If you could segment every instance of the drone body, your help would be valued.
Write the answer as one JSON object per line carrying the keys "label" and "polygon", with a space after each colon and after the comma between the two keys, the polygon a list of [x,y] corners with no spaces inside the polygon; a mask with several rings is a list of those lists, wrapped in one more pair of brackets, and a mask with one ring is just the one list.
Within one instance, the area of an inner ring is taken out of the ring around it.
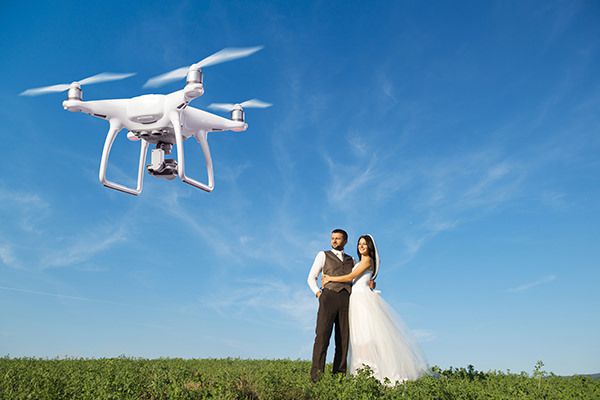
{"label": "drone body", "polygon": [[[149,94],[126,99],[115,99],[88,101],[82,99],[81,85],[103,81],[121,79],[132,74],[100,74],[69,85],[56,85],[49,87],[27,90],[21,95],[31,95],[68,90],[67,100],[63,102],[63,109],[73,112],[81,112],[109,121],[109,128],[104,145],[100,165],[99,180],[106,187],[134,195],[139,195],[143,187],[144,167],[153,176],[171,180],[178,176],[182,181],[210,193],[214,187],[213,165],[207,139],[208,132],[223,131],[245,131],[247,127],[244,116],[243,107],[269,108],[270,104],[257,100],[252,100],[237,104],[214,104],[208,107],[231,111],[231,119],[226,118],[189,106],[190,101],[204,94],[201,67],[249,55],[261,48],[225,49],[188,68],[182,68],[149,80],[145,86],[156,86],[165,82],[187,76],[186,86],[181,90],[164,95],[158,94]],[[111,148],[119,132],[124,129],[128,130],[127,139],[140,142],[140,149],[136,188],[129,187],[109,180],[105,177]],[[205,160],[208,177],[207,184],[187,176],[185,169],[184,141],[193,136],[201,146]],[[154,145],[150,165],[146,165],[147,149],[150,144]],[[168,159],[164,156],[170,154],[173,146],[177,147],[177,159]]]}

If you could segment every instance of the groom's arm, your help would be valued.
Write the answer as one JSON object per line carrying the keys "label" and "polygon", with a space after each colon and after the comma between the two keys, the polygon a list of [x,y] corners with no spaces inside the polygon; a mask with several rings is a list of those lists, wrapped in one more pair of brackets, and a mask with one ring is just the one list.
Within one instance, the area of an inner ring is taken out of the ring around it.
{"label": "groom's arm", "polygon": [[325,259],[325,253],[322,251],[317,254],[310,270],[307,281],[311,291],[316,295],[314,296],[319,297],[321,293],[321,290],[317,284],[317,280],[319,275],[322,271],[324,265]]}

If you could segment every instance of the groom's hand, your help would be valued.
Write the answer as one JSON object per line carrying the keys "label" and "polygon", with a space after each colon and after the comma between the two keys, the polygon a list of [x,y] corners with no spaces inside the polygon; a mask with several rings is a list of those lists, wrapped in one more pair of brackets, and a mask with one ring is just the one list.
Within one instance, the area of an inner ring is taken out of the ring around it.
{"label": "groom's hand", "polygon": [[370,289],[373,290],[375,289],[376,285],[375,281],[371,279],[370,281],[369,279],[369,284],[368,284]]}

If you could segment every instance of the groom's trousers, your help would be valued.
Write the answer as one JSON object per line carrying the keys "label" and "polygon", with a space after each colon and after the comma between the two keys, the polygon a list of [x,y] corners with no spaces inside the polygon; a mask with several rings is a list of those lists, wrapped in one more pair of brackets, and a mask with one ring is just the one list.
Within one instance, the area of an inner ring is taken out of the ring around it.
{"label": "groom's trousers", "polygon": [[319,299],[319,307],[317,317],[315,342],[313,349],[311,373],[311,379],[316,382],[324,372],[327,352],[332,331],[335,325],[335,352],[332,373],[345,373],[347,368],[347,359],[349,336],[348,310],[350,293],[346,290],[342,290],[338,292],[324,288]]}

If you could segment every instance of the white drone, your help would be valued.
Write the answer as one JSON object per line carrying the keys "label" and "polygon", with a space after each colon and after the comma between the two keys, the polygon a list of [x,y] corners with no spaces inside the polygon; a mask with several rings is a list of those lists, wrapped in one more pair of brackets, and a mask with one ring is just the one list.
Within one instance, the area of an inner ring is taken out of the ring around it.
{"label": "white drone", "polygon": [[[207,133],[228,130],[239,132],[247,130],[244,114],[244,108],[264,108],[272,105],[256,99],[236,104],[210,104],[209,108],[231,112],[231,119],[224,118],[202,110],[189,106],[190,102],[204,93],[201,68],[250,55],[261,49],[263,46],[247,48],[226,48],[189,67],[183,67],[149,79],[143,87],[157,87],[171,81],[181,79],[187,76],[186,86],[182,89],[166,95],[156,94],[149,94],[126,99],[116,99],[89,101],[82,101],[82,85],[124,79],[135,74],[123,74],[103,73],[68,84],[62,84],[26,90],[19,95],[30,96],[48,93],[68,91],[67,100],[62,102],[64,109],[73,112],[82,112],[108,121],[110,126],[104,145],[99,172],[99,180],[104,186],[134,195],[140,195],[143,185],[143,171],[145,167],[150,175],[171,180],[178,175],[182,181],[210,193],[214,187],[214,177],[211,156],[207,140]],[[125,127],[128,131],[127,138],[132,141],[141,141],[136,188],[132,188],[111,181],[106,178],[107,163],[112,145],[117,135]],[[193,135],[200,144],[205,158],[208,177],[207,185],[185,175],[184,141]],[[148,144],[156,145],[151,154],[151,164],[145,166]],[[164,158],[171,152],[174,143],[177,147],[177,160]]]}

